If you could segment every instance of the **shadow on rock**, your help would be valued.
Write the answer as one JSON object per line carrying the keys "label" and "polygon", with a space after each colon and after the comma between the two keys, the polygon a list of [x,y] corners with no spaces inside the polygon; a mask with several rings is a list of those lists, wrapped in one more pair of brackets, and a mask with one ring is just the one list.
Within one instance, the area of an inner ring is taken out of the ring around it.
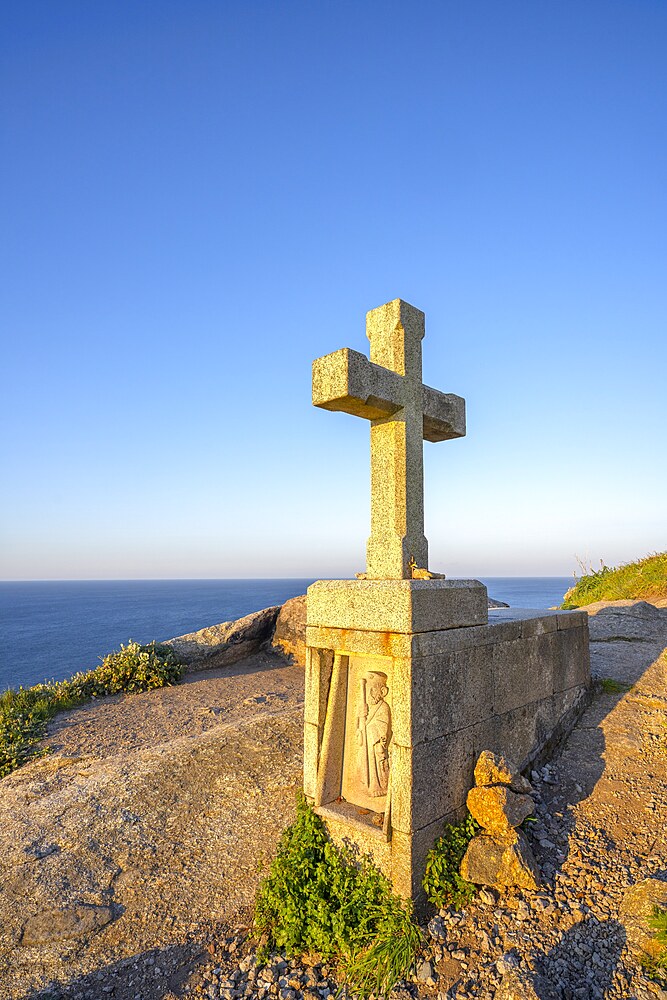
{"label": "shadow on rock", "polygon": [[179,995],[183,984],[195,967],[204,957],[200,946],[193,944],[183,944],[154,949],[124,959],[70,980],[63,979],[38,989],[33,989],[24,995],[23,1000],[97,1000],[107,996],[115,1000],[134,1000],[138,995],[143,1000],[160,1000]]}
{"label": "shadow on rock", "polygon": [[[552,996],[561,1000],[604,1000],[613,981],[615,972],[626,938],[624,928],[617,920],[599,921],[592,916],[581,921],[565,932],[558,943],[547,954],[535,956],[535,965],[539,974],[538,983],[542,978],[548,985],[548,991],[544,993],[544,1000],[551,1000]],[[538,988],[538,996],[543,997]]]}

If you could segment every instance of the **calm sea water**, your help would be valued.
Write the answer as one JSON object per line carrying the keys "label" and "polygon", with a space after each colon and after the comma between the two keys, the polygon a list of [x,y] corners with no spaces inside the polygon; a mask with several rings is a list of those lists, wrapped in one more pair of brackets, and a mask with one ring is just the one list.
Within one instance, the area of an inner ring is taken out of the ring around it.
{"label": "calm sea water", "polygon": [[[78,670],[90,669],[98,664],[100,657],[131,639],[141,642],[159,641],[225,621],[229,621],[304,593],[312,579],[264,579],[259,580],[96,581],[0,582],[0,691],[12,686],[29,685],[48,679],[61,679]],[[516,607],[542,609],[558,604],[572,581],[568,578],[483,578],[490,596]]]}

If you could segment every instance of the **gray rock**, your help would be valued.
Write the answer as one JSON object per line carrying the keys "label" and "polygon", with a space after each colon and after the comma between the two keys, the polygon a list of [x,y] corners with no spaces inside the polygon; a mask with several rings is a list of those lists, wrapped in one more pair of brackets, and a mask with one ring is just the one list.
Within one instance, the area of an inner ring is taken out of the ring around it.
{"label": "gray rock", "polygon": [[227,666],[256,652],[270,640],[281,606],[274,606],[251,614],[234,621],[221,623],[198,631],[168,640],[164,645],[171,646],[186,665],[186,671],[190,672]]}
{"label": "gray rock", "polygon": [[646,642],[654,638],[663,638],[667,633],[667,608],[657,608],[653,605],[644,601],[620,602],[603,607],[595,613],[591,614],[589,608],[581,609],[589,611],[589,633],[592,642],[633,641]]}
{"label": "gray rock", "polygon": [[55,941],[80,938],[97,932],[113,920],[112,907],[105,905],[95,905],[81,904],[74,906],[41,910],[25,922],[21,936],[21,945],[26,946],[37,946],[49,944]]}
{"label": "gray rock", "polygon": [[509,953],[507,953],[498,958],[495,964],[497,971],[503,976],[505,976],[512,972],[517,967],[518,963],[516,956]]}
{"label": "gray rock", "polygon": [[429,934],[433,940],[441,944],[445,943],[447,939],[447,929],[441,916],[435,916],[430,921],[428,925]]}
{"label": "gray rock", "polygon": [[306,596],[302,595],[286,601],[280,609],[276,622],[272,642],[273,648],[281,653],[290,661],[305,667],[306,605]]}
{"label": "gray rock", "polygon": [[417,967],[416,976],[419,981],[424,983],[433,978],[433,969],[430,961],[421,961]]}

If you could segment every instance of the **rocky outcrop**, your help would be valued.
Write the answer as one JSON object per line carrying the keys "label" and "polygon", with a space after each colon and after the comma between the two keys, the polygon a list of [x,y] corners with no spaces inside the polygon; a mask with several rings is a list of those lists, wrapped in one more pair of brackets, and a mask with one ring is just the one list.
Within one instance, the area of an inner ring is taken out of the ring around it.
{"label": "rocky outcrop", "polygon": [[164,645],[171,646],[185,664],[187,672],[218,668],[232,664],[253,654],[270,641],[281,607],[273,606],[251,614],[234,621],[221,623],[198,631],[168,640]]}
{"label": "rocky outcrop", "polygon": [[495,609],[508,608],[511,606],[505,602],[499,601],[489,597],[488,600],[488,609]]}
{"label": "rocky outcrop", "polygon": [[594,677],[601,676],[624,683],[633,683],[638,681],[667,645],[667,610],[645,601],[598,602],[585,608],[589,615],[591,672]]}
{"label": "rocky outcrop", "polygon": [[[306,650],[306,595],[301,595],[287,601],[281,606],[274,606],[253,613],[234,621],[226,622],[168,640],[164,644],[172,647],[186,665],[186,672],[213,669],[230,665],[253,654],[270,643],[274,650],[284,656],[287,662],[305,666]],[[489,607],[499,608],[509,606],[489,598]]]}
{"label": "rocky outcrop", "polygon": [[589,608],[581,609],[589,612],[589,629],[591,641],[600,642],[627,641],[648,642],[654,636],[667,640],[667,609],[657,607],[645,601],[626,602],[626,601],[609,603],[599,602]]}
{"label": "rocky outcrop", "polygon": [[305,666],[306,646],[306,595],[301,595],[285,602],[280,609],[276,622],[272,643],[273,649],[283,654],[289,662]]}

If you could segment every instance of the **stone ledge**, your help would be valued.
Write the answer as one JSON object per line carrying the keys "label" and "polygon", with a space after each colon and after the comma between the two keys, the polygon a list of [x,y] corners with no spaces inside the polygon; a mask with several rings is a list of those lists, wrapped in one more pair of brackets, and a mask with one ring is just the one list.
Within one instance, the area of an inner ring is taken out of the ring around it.
{"label": "stone ledge", "polygon": [[334,580],[316,582],[307,590],[307,626],[313,626],[379,632],[410,634],[472,626],[486,625],[488,618],[488,598],[485,585],[473,580]]}

